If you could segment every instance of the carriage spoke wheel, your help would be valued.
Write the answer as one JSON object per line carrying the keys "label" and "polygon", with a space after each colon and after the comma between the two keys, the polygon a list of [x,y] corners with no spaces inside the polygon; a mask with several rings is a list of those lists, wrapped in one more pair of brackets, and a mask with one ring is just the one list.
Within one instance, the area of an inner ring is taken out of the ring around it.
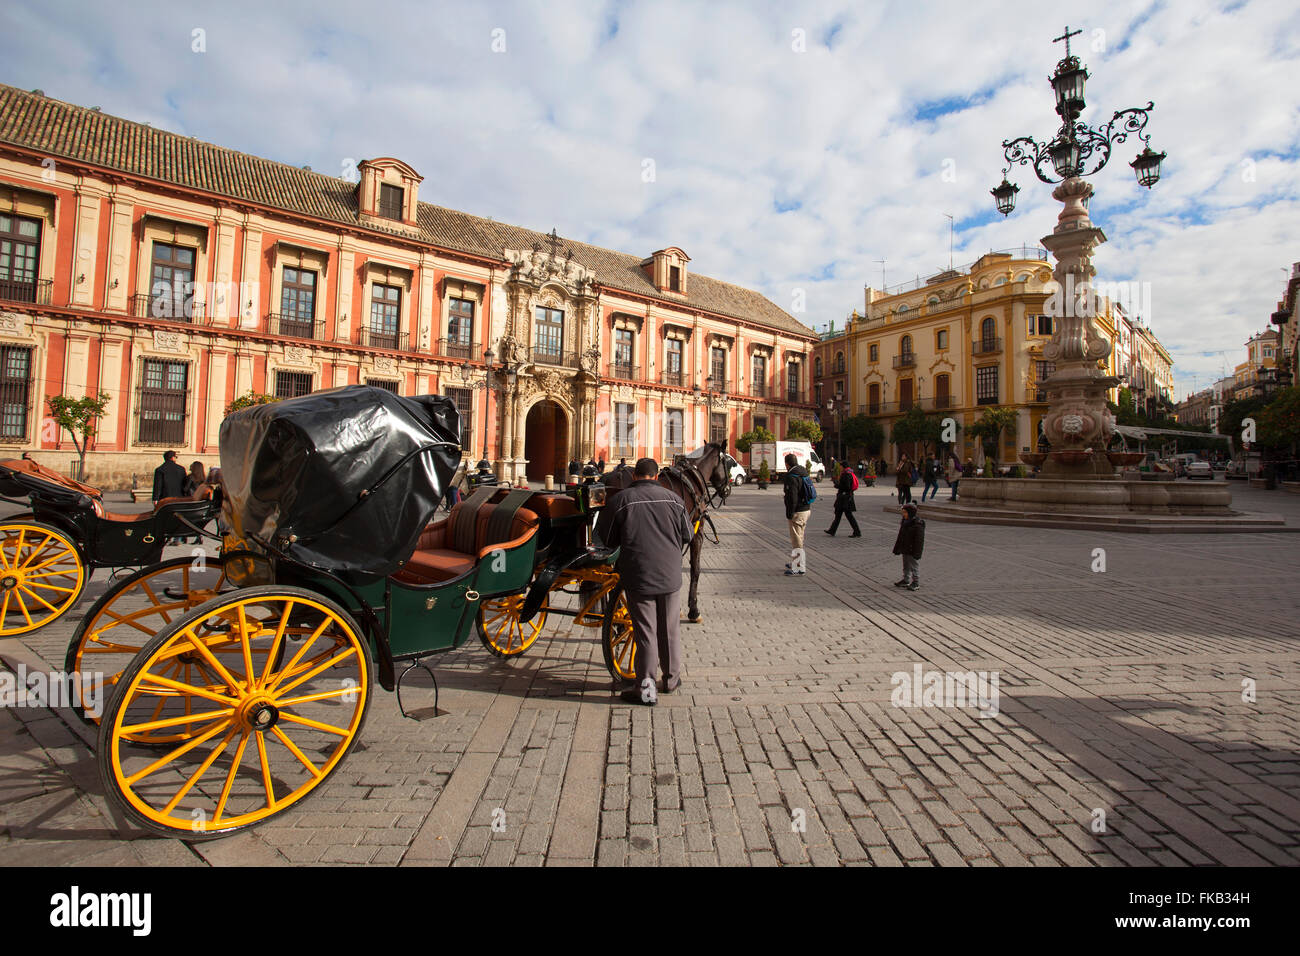
{"label": "carriage spoke wheel", "polygon": [[[202,840],[236,831],[270,819],[313,792],[338,767],[359,736],[368,707],[373,669],[368,642],[353,619],[333,602],[303,589],[272,586],[239,590],[213,599],[185,614],[151,638],[122,675],[100,725],[97,757],[104,790],[130,820],[155,834]],[[183,731],[175,744],[158,748],[159,736]]]}
{"label": "carriage spoke wheel", "polygon": [[[105,695],[112,693],[123,671],[148,640],[192,609],[230,589],[223,557],[176,558],[138,570],[114,584],[91,607],[77,627],[66,653],[65,672],[78,675],[87,685],[101,688],[95,699],[73,697],[73,709],[84,722],[98,725]],[[182,681],[198,675],[206,663],[192,654],[179,657],[173,666]],[[182,727],[140,735],[139,740],[163,743],[184,739],[187,729]],[[219,656],[237,651],[236,643],[225,648],[213,647],[213,652]],[[83,703],[95,705],[93,712],[88,712]]]}
{"label": "carriage spoke wheel", "polygon": [[476,619],[478,635],[483,644],[493,655],[505,658],[519,655],[525,651],[537,640],[545,626],[547,617],[548,599],[544,599],[539,609],[528,622],[521,622],[520,615],[526,593],[482,600]]}
{"label": "carriage spoke wheel", "polygon": [[636,675],[635,647],[632,624],[624,590],[620,584],[607,599],[606,610],[601,643],[606,665],[611,675],[617,679],[634,680]]}
{"label": "carriage spoke wheel", "polygon": [[37,522],[19,521],[0,524],[0,637],[9,637],[33,631],[52,622],[74,606],[84,589],[88,573],[77,546],[69,536],[53,527]]}

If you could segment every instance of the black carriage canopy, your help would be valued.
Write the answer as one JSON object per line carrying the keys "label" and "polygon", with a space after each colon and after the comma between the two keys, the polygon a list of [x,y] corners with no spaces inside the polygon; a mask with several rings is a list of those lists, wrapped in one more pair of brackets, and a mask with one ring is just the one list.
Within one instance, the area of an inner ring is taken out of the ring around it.
{"label": "black carriage canopy", "polygon": [[420,533],[434,514],[460,460],[460,418],[452,400],[441,396],[399,397],[383,389],[358,384],[235,411],[224,420],[220,429],[220,455],[226,499],[237,536],[253,533],[283,549],[299,561],[331,571],[391,575],[412,552]]}

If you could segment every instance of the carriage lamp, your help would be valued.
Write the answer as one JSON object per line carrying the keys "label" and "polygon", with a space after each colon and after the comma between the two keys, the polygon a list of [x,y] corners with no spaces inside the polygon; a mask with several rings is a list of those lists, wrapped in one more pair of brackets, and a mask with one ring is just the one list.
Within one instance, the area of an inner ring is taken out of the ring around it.
{"label": "carriage lamp", "polygon": [[1083,31],[1067,29],[1052,41],[1065,43],[1065,54],[1050,79],[1062,124],[1054,137],[1043,143],[1027,135],[1003,142],[1004,157],[1008,164],[1001,183],[991,191],[997,210],[1005,216],[1014,209],[1018,187],[1007,179],[1006,173],[1015,165],[1029,165],[1042,182],[1051,184],[1078,177],[1090,176],[1100,171],[1110,159],[1114,146],[1125,142],[1134,134],[1145,147],[1131,164],[1139,185],[1150,188],[1160,179],[1160,163],[1167,155],[1151,150],[1145,127],[1155,103],[1116,111],[1108,123],[1095,128],[1078,119],[1085,106],[1085,86],[1090,73],[1070,50],[1070,39]]}

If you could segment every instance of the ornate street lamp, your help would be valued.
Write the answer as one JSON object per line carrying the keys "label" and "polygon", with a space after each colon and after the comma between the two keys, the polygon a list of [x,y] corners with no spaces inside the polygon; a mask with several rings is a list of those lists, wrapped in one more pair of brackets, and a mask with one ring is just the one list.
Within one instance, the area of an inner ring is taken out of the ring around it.
{"label": "ornate street lamp", "polygon": [[[463,386],[471,390],[483,390],[485,394],[485,402],[482,459],[488,458],[488,435],[489,411],[487,407],[487,393],[493,391],[506,392],[517,384],[518,370],[506,360],[499,366],[494,366],[495,352],[490,348],[484,351],[485,375],[483,380],[471,380],[474,372],[467,360],[462,361],[457,370]],[[493,378],[497,372],[504,373],[505,381],[499,384],[494,382]]]}
{"label": "ornate street lamp", "polygon": [[1121,381],[1102,370],[1114,346],[1095,321],[1095,297],[1088,287],[1095,271],[1090,261],[1093,250],[1107,238],[1089,219],[1088,204],[1094,189],[1082,178],[1099,172],[1110,159],[1113,148],[1135,134],[1145,147],[1130,165],[1140,185],[1149,188],[1158,181],[1164,153],[1153,152],[1145,129],[1153,104],[1116,111],[1108,123],[1097,129],[1078,119],[1086,106],[1085,91],[1088,71],[1070,51],[1070,38],[1083,31],[1066,28],[1053,42],[1065,42],[1065,53],[1050,79],[1062,124],[1053,138],[1043,143],[1027,136],[1005,141],[1003,181],[991,191],[998,211],[1007,216],[1014,208],[1018,187],[1006,178],[1015,165],[1029,165],[1042,182],[1056,185],[1052,196],[1064,204],[1053,233],[1041,241],[1057,260],[1053,275],[1056,284],[1047,309],[1053,313],[1053,336],[1041,355],[1057,367],[1043,382],[1049,407],[1042,429],[1053,450],[1043,472],[1057,478],[1110,478],[1115,474],[1104,453],[1116,424],[1106,405],[1106,394]]}

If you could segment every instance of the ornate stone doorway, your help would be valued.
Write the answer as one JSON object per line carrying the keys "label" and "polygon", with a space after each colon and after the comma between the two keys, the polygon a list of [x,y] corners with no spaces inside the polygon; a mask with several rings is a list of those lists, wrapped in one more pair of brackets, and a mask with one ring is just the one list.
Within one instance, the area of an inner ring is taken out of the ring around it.
{"label": "ornate stone doorway", "polygon": [[548,475],[557,476],[557,481],[564,481],[562,473],[568,464],[568,418],[562,407],[556,402],[544,399],[533,405],[527,413],[525,429],[525,457],[528,461],[526,473],[529,481],[543,482]]}

